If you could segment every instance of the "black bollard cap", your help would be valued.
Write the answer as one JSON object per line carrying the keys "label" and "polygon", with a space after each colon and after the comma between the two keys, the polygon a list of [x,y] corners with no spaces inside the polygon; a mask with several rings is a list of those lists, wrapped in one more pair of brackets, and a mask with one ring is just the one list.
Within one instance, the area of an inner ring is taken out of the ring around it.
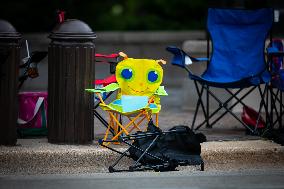
{"label": "black bollard cap", "polygon": [[91,40],[96,38],[96,35],[88,25],[82,21],[75,19],[68,19],[61,23],[56,26],[53,30],[49,36],[49,38],[54,39],[67,39],[65,40],[71,39],[69,40],[75,39],[79,39],[77,40],[84,39],[91,39]]}
{"label": "black bollard cap", "polygon": [[21,34],[18,32],[16,30],[8,21],[2,20],[0,18],[0,40],[2,37],[2,39],[6,38],[4,39],[19,39],[21,38]]}

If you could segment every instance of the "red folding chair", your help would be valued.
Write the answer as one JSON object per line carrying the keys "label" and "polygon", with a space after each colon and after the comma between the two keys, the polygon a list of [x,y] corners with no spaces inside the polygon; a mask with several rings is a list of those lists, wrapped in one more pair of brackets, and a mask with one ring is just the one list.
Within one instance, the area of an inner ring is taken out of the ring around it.
{"label": "red folding chair", "polygon": [[[103,54],[95,54],[96,62],[97,63],[104,63],[109,64],[110,68],[110,75],[105,78],[101,79],[97,79],[93,81],[93,85],[94,84],[96,88],[101,87],[103,87],[112,83],[116,83],[115,70],[116,66],[119,61],[119,54],[111,54],[107,55]],[[99,100],[95,98],[94,115],[107,129],[108,127],[108,123],[103,117],[97,110],[97,109],[99,106],[100,102]],[[104,93],[102,96],[104,100],[106,100],[115,92],[111,92],[107,93]]]}

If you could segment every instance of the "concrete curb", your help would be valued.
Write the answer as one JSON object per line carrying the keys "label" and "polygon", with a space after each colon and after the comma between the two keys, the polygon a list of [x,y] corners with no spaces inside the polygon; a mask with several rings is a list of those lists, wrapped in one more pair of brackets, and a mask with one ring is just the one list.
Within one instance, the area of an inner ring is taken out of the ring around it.
{"label": "concrete curb", "polygon": [[250,141],[237,141],[215,142],[207,142],[202,145],[202,155],[207,165],[207,169],[211,170],[228,170],[251,169],[260,169],[277,168],[284,169],[284,147],[271,141],[257,140],[252,140]]}
{"label": "concrete curb", "polygon": [[[117,155],[107,149],[102,148],[95,144],[83,146],[69,145],[56,145],[47,143],[46,139],[25,139],[18,141],[19,145],[14,147],[10,147],[0,146],[0,174],[31,174],[76,173],[95,173],[108,172],[107,167],[113,162]],[[216,170],[229,170],[252,169],[265,169],[267,168],[284,169],[284,146],[281,146],[270,141],[256,140],[251,140],[249,141],[234,141],[212,142],[207,142],[202,144],[202,156],[205,162],[205,171]],[[128,167],[133,160],[127,159],[122,162],[121,166]],[[191,170],[197,169],[193,167],[181,167],[182,170],[186,169]],[[117,148],[121,150],[124,148]]]}

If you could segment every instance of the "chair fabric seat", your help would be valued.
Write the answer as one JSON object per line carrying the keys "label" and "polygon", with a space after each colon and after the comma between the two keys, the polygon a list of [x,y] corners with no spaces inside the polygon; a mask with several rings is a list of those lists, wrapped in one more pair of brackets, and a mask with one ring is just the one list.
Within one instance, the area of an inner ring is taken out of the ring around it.
{"label": "chair fabric seat", "polygon": [[211,80],[207,77],[202,75],[203,76],[198,76],[193,74],[189,74],[189,78],[193,80],[199,81],[201,83],[211,86],[219,88],[245,88],[253,86],[258,86],[256,85],[267,83],[270,81],[271,77],[270,73],[266,70],[265,71],[259,74],[257,75],[259,76],[253,76],[249,77],[234,81],[227,82],[223,82],[227,79],[223,77],[221,79],[215,78],[215,80]]}
{"label": "chair fabric seat", "polygon": [[108,111],[114,111],[119,113],[123,115],[130,115],[138,113],[142,110],[150,111],[155,114],[158,113],[161,109],[161,105],[157,105],[156,103],[150,103],[148,107],[148,105],[142,108],[137,109],[133,111],[128,112],[124,112],[122,107],[121,100],[122,99],[117,99],[115,100],[109,104],[108,105],[104,104],[101,103],[100,106],[103,110]]}

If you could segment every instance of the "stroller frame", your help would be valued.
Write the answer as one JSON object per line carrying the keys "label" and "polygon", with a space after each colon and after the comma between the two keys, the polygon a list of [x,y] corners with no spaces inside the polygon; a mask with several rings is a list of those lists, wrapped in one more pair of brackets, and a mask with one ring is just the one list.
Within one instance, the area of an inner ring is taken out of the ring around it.
{"label": "stroller frame", "polygon": [[[108,169],[110,173],[115,172],[119,172],[128,171],[132,172],[135,171],[154,170],[155,172],[162,171],[168,171],[166,170],[174,171],[177,166],[187,166],[200,165],[200,171],[204,171],[204,162],[201,157],[201,162],[189,161],[177,161],[173,162],[173,161],[162,158],[150,153],[149,151],[153,145],[157,142],[158,138],[165,134],[170,133],[179,132],[175,130],[170,130],[172,131],[154,132],[147,132],[141,133],[143,132],[128,135],[124,136],[119,136],[119,140],[102,140],[102,139],[98,141],[99,145],[100,145],[110,150],[119,154],[121,155],[115,160],[115,162],[111,165],[110,165]],[[129,152],[131,148],[133,148],[141,152],[143,152],[142,153],[136,161],[126,169],[117,169],[115,168],[124,157],[132,158]],[[149,145],[145,150],[140,148],[136,146],[132,143],[129,141],[134,141],[138,139],[148,138],[150,137],[154,137],[153,139]],[[113,148],[108,145],[103,144],[107,142],[112,143],[123,143],[129,146],[129,148],[128,148],[122,152],[117,150]],[[141,163],[141,159],[146,155],[147,155],[156,160],[158,160],[161,162],[158,164],[146,164]],[[198,155],[192,155],[193,157]]]}

